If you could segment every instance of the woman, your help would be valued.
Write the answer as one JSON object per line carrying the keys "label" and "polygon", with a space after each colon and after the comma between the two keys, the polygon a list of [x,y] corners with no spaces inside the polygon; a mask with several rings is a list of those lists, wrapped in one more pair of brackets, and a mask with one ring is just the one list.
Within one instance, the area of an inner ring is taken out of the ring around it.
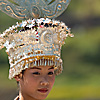
{"label": "woman", "polygon": [[68,35],[72,37],[74,35],[70,34],[70,29],[62,22],[57,21],[55,20],[40,18],[41,19],[36,19],[24,21],[14,26],[14,25],[5,31],[0,36],[0,48],[6,47],[7,49],[6,51],[8,55],[10,65],[9,76],[10,79],[15,78],[15,79],[19,84],[20,89],[19,92],[19,96],[14,100],[42,100],[46,98],[52,88],[53,85],[55,80],[55,75],[57,75],[61,73],[63,68],[62,67],[62,61],[60,57],[61,47],[64,43],[64,41]]}
{"label": "woman", "polygon": [[40,67],[35,67],[27,69],[24,71],[24,74],[20,74],[20,75],[15,77],[16,81],[20,82],[19,83],[20,88],[19,95],[15,100],[19,100],[20,97],[20,100],[42,100],[46,98],[49,93],[50,92],[55,80],[54,69],[54,67],[52,66],[45,66],[47,67],[43,66],[38,66]]}

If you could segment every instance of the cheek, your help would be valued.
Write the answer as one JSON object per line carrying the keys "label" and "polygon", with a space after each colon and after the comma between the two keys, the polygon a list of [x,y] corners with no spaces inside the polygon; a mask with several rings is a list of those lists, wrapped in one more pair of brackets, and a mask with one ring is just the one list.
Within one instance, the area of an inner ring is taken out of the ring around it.
{"label": "cheek", "polygon": [[51,88],[52,88],[52,87],[54,84],[55,80],[55,76],[54,76],[50,78],[49,79],[49,80]]}
{"label": "cheek", "polygon": [[32,90],[30,89],[34,90],[35,88],[33,87],[36,87],[36,89],[39,83],[39,79],[35,77],[27,77],[29,78],[24,78],[22,83],[22,87],[25,89],[27,89]]}

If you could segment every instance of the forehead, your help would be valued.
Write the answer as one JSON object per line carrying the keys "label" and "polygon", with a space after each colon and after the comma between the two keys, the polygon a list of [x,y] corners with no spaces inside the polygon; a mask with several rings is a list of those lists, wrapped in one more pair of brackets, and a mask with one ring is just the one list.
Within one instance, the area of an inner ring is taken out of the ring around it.
{"label": "forehead", "polygon": [[54,69],[54,66],[37,66],[39,67],[35,66],[29,69],[33,69],[42,70],[44,69],[49,70]]}

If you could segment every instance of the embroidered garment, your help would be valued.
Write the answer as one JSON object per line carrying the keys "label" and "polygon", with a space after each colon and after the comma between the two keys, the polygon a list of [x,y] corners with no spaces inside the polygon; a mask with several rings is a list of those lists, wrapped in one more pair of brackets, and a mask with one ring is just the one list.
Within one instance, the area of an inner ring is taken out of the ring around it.
{"label": "embroidered garment", "polygon": [[19,96],[18,96],[13,100],[19,100]]}

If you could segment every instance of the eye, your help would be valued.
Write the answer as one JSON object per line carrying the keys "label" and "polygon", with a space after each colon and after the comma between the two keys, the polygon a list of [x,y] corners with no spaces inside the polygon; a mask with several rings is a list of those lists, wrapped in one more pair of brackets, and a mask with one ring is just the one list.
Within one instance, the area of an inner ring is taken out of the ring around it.
{"label": "eye", "polygon": [[53,75],[55,73],[53,72],[49,72],[48,75]]}
{"label": "eye", "polygon": [[40,74],[39,72],[35,72],[31,74],[37,75],[41,75]]}

